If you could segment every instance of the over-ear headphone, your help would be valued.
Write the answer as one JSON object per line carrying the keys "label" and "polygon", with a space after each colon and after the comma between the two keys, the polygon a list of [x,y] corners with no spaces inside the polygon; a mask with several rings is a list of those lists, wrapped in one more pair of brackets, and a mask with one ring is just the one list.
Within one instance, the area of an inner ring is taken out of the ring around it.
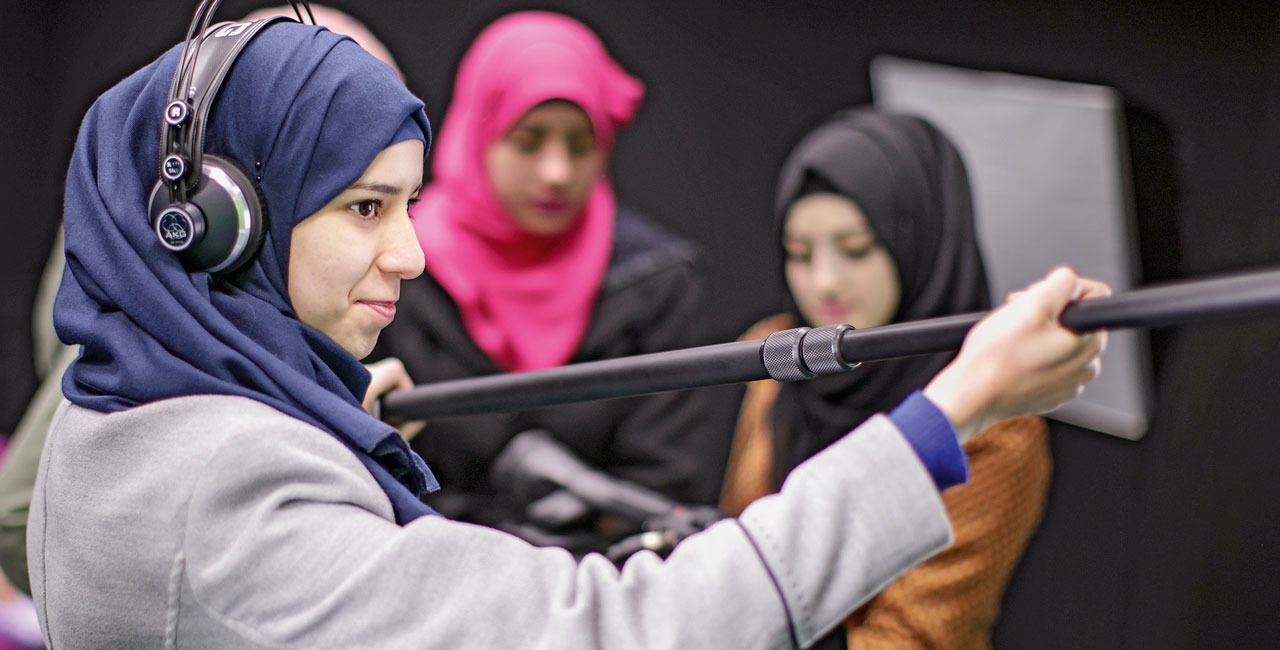
{"label": "over-ear headphone", "polygon": [[[203,137],[210,109],[227,74],[244,47],[264,27],[279,20],[292,20],[283,16],[244,22],[209,23],[221,0],[202,0],[190,25],[170,87],[164,111],[159,157],[159,178],[148,200],[149,224],[163,246],[176,253],[189,272],[228,273],[244,265],[258,252],[266,230],[266,202],[256,181],[231,159],[203,152]],[[302,13],[295,0],[289,0],[301,22]],[[307,0],[300,0],[315,25]]]}

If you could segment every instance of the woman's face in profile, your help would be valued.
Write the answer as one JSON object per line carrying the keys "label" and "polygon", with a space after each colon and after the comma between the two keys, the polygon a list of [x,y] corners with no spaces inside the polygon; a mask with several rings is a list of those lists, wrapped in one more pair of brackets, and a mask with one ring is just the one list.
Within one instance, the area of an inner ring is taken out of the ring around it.
{"label": "woman's face in profile", "polygon": [[784,224],[783,243],[786,255],[785,272],[790,289],[804,318],[814,326],[848,324],[860,329],[888,324],[896,314],[901,294],[899,277],[894,259],[878,241],[861,209],[848,198],[837,194],[820,193],[807,195],[791,205]]}
{"label": "woman's face in profile", "polygon": [[528,111],[502,136],[488,146],[484,159],[485,171],[491,188],[518,228],[528,233],[549,236],[563,232],[575,222],[592,187],[602,172],[604,156],[598,147],[589,118],[577,105],[566,101],[554,100],[537,105]]}
{"label": "woman's face in profile", "polygon": [[288,277],[288,293],[298,319],[329,337],[358,360],[370,354],[381,330],[390,323],[395,314],[401,280],[414,278],[424,270],[424,258],[407,211],[422,185],[424,146],[420,140],[406,140],[390,146],[380,152],[358,181],[332,199],[327,205],[294,226],[291,235]]}

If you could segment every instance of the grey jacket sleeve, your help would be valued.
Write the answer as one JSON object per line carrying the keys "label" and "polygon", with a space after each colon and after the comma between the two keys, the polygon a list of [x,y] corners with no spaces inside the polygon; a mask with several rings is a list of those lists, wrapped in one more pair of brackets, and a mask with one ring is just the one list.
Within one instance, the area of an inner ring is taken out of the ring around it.
{"label": "grey jacket sleeve", "polygon": [[179,648],[187,634],[206,639],[229,634],[258,645],[292,647],[463,648],[784,648],[810,643],[905,570],[950,543],[950,527],[932,481],[904,439],[887,419],[878,416],[795,470],[779,494],[757,501],[736,520],[726,520],[683,542],[665,561],[645,552],[635,556],[619,571],[599,555],[577,562],[562,549],[536,548],[498,531],[435,517],[423,517],[402,528],[391,522],[388,500],[357,460],[334,439],[297,421],[267,436],[258,431],[232,436],[209,460],[190,497],[180,555],[185,575],[178,606],[199,611],[176,614]]}

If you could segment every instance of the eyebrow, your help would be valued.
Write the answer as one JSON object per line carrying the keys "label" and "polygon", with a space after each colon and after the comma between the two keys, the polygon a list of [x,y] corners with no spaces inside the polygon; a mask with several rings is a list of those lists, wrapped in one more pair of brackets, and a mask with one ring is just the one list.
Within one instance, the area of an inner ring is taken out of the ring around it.
{"label": "eyebrow", "polygon": [[[515,125],[510,132],[522,131],[537,136],[546,136],[551,130],[539,125]],[[566,133],[569,137],[590,136],[594,136],[594,130],[589,127],[584,129],[571,129]]]}
{"label": "eyebrow", "polygon": [[853,237],[873,237],[873,234],[868,230],[846,230],[835,234],[836,237],[841,239]]}
{"label": "eyebrow", "polygon": [[[398,186],[389,184],[374,182],[358,182],[347,189],[350,190],[354,189],[359,190],[367,190],[383,194],[392,195],[400,193],[403,190]],[[421,190],[422,186],[418,185],[411,193],[416,194]]]}
{"label": "eyebrow", "polygon": [[[837,239],[842,239],[854,237],[873,237],[872,233],[866,230],[856,230],[851,229],[833,233],[832,238]],[[812,237],[798,236],[784,233],[782,238],[796,241],[807,242],[812,240]]]}

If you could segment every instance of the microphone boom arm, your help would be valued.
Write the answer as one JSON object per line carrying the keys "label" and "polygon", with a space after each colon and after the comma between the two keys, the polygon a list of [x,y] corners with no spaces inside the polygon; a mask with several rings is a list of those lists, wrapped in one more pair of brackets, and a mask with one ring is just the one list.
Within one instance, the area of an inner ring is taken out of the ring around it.
{"label": "microphone boom arm", "polygon": [[[390,392],[381,399],[381,414],[386,417],[409,420],[526,409],[559,404],[768,379],[791,381],[848,371],[860,363],[957,350],[970,328],[988,312],[977,312],[856,330],[847,325],[787,330],[759,339],[583,363],[542,370],[477,377],[418,385],[411,389]],[[1280,307],[1280,269],[1177,282],[1134,290],[1109,297],[1077,301],[1068,304],[1061,317],[1062,324],[1073,331],[1157,327],[1248,314]]]}

